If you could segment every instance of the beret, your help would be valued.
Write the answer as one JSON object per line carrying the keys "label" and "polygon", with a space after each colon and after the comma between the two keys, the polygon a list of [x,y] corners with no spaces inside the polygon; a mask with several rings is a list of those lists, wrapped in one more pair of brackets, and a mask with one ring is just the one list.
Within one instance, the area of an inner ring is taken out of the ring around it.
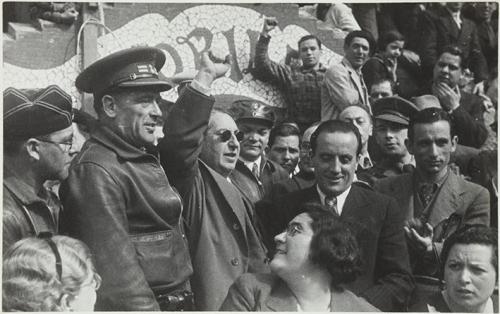
{"label": "beret", "polygon": [[172,85],[164,76],[159,73],[165,62],[166,58],[161,49],[150,47],[135,47],[116,52],[105,57],[95,62],[81,72],[76,78],[75,85],[79,90],[96,95],[100,95],[105,91],[114,87],[153,87],[160,91],[165,91],[170,89]]}
{"label": "beret", "polygon": [[271,129],[274,124],[275,120],[275,115],[274,111],[272,107],[258,100],[245,99],[243,100],[237,100],[233,102],[231,106],[231,110],[232,114],[237,123],[245,120],[258,120],[266,123]]}
{"label": "beret", "polygon": [[405,99],[398,96],[391,96],[378,99],[374,102],[372,106],[374,118],[404,125],[409,125],[410,117],[418,112],[418,108],[411,102]]}
{"label": "beret", "polygon": [[20,140],[49,134],[66,128],[71,126],[73,117],[72,101],[71,97],[57,85],[51,85],[42,89],[23,90],[10,87],[3,91],[3,109],[4,139],[8,140],[13,139]]}

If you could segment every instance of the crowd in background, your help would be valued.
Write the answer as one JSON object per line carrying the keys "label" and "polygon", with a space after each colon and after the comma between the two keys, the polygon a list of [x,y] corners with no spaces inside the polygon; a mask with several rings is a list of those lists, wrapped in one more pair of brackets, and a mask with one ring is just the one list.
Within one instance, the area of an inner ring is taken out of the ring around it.
{"label": "crowd in background", "polygon": [[[278,63],[269,59],[269,44],[280,21],[266,16],[256,47],[251,72],[255,78],[278,88],[286,101],[285,116],[278,116],[273,107],[259,100],[244,98],[234,101],[229,108],[220,108],[211,90],[212,83],[231,68],[231,56],[222,59],[204,51],[196,73],[179,73],[168,79],[159,74],[167,58],[160,49],[148,47],[127,48],[102,58],[80,72],[74,83],[80,91],[93,94],[94,114],[72,108],[72,98],[56,84],[40,89],[4,89],[3,256],[2,301],[3,311],[69,311],[73,310],[154,311],[322,311],[345,312],[407,311],[426,312],[498,312],[497,115],[498,11],[497,2],[451,3],[317,4],[312,14],[344,38],[344,56],[338,63],[321,64],[322,43],[314,33],[299,39],[294,63]],[[161,98],[160,93],[177,87],[179,96],[174,104]]]}

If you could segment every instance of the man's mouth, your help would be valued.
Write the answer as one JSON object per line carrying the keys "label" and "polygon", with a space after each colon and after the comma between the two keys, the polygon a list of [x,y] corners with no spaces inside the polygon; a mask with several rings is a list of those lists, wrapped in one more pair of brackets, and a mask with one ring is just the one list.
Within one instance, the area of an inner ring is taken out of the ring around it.
{"label": "man's mouth", "polygon": [[152,122],[148,122],[143,124],[145,125],[144,126],[148,132],[152,133],[154,132],[157,125],[156,123]]}
{"label": "man's mouth", "polygon": [[225,153],[224,156],[232,158],[236,158],[237,156],[237,154],[235,153]]}

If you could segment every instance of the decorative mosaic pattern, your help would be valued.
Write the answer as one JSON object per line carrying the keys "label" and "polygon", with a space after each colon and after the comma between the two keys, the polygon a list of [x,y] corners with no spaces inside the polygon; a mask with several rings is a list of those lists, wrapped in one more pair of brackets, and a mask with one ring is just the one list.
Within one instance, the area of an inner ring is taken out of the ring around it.
{"label": "decorative mosaic pattern", "polygon": [[[244,7],[221,5],[201,5],[186,9],[169,22],[163,15],[155,13],[147,14],[132,20],[124,26],[98,38],[97,46],[100,57],[125,48],[142,45],[154,46],[163,50],[166,55],[166,63],[162,71],[167,77],[188,69],[196,69],[202,52],[211,49],[216,55],[221,56],[231,53],[233,58],[233,67],[225,77],[215,81],[212,87],[214,94],[235,94],[256,98],[278,107],[284,107],[283,98],[275,88],[254,79],[247,71],[252,57],[256,39],[261,30],[264,16],[257,11]],[[59,85],[73,96],[76,107],[80,107],[81,95],[72,84],[80,71],[79,57],[75,56],[61,66],[46,70],[34,70],[18,67],[4,62],[4,86],[14,86],[20,88],[35,88],[55,84]],[[269,51],[271,60],[283,63],[287,50],[287,46],[297,50],[297,40],[310,32],[296,25],[288,25],[283,29],[277,28],[272,35]],[[325,47],[321,61],[326,64],[337,61],[342,57]],[[176,90],[172,89],[162,95],[172,101],[177,98]]]}

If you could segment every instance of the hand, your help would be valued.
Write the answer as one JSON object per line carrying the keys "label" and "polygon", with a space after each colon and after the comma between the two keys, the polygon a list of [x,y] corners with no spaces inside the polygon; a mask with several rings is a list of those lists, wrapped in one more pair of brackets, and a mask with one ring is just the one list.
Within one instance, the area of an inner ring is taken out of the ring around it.
{"label": "hand", "polygon": [[432,89],[433,93],[439,100],[442,108],[446,111],[450,111],[454,110],[459,107],[460,103],[460,95],[445,83],[440,82],[436,84],[433,84]]}
{"label": "hand", "polygon": [[276,18],[274,17],[266,17],[264,20],[263,28],[261,34],[265,36],[268,36],[271,31],[275,29],[278,24],[278,22]]}
{"label": "hand", "polygon": [[231,56],[227,55],[224,60],[216,57],[215,57],[210,50],[208,53],[204,52],[201,57],[201,66],[199,70],[194,79],[205,86],[210,87],[213,81],[218,78],[224,76],[231,67]]}
{"label": "hand", "polygon": [[[404,230],[408,241],[411,246],[421,251],[431,252],[433,248],[433,230],[432,226],[428,223],[423,224],[417,219],[412,219],[404,225]],[[420,223],[415,223],[416,220]]]}
{"label": "hand", "polygon": [[473,89],[473,94],[479,95],[483,95],[484,93],[484,81],[482,81],[473,86],[475,87]]}
{"label": "hand", "polygon": [[411,50],[403,49],[402,52],[402,57],[407,60],[407,62],[411,64],[415,64],[420,66],[421,62],[419,55],[412,51]]}

